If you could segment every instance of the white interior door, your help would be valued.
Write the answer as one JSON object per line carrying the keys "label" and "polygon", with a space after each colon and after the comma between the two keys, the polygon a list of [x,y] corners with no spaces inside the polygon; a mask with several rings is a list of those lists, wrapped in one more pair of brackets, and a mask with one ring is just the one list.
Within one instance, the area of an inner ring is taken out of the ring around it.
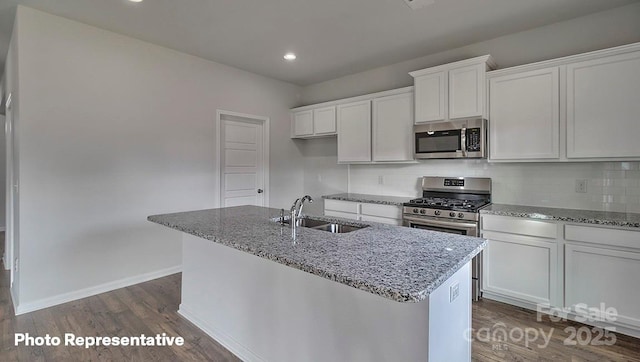
{"label": "white interior door", "polygon": [[220,118],[220,150],[221,176],[220,180],[221,190],[221,207],[227,207],[245,205],[265,206],[267,202],[267,172],[268,154],[265,127],[265,122],[259,119],[227,115],[223,114]]}

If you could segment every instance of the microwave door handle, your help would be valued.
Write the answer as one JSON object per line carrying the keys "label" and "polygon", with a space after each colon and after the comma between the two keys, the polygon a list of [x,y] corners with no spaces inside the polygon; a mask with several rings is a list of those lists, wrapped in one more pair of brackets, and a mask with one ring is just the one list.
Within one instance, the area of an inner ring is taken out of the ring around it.
{"label": "microwave door handle", "polygon": [[461,149],[463,157],[466,156],[466,128],[462,128],[461,131]]}

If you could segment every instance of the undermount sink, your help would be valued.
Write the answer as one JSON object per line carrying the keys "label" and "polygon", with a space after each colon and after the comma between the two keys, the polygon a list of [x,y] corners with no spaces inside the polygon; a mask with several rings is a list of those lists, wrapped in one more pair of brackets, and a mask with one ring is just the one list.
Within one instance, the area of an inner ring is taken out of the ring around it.
{"label": "undermount sink", "polygon": [[313,229],[325,231],[333,233],[346,233],[361,229],[362,228],[367,227],[365,226],[354,226],[336,223],[331,223],[327,224],[321,225],[314,227],[312,227]]}
{"label": "undermount sink", "polygon": [[[357,226],[353,225],[349,225],[336,222],[332,222],[324,220],[309,218],[302,218],[298,220],[297,225],[303,227],[334,233],[346,233],[358,230],[367,227],[368,225]],[[290,224],[290,219],[285,218],[284,223],[286,224]],[[281,219],[277,217],[274,221],[280,223]]]}

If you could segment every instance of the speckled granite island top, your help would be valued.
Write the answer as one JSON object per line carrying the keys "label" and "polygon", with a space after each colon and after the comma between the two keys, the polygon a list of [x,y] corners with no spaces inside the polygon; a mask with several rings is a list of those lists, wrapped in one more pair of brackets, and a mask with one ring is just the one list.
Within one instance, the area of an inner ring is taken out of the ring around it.
{"label": "speckled granite island top", "polygon": [[481,214],[487,214],[538,219],[603,225],[625,227],[640,228],[640,214],[635,213],[611,212],[573,209],[551,208],[532,206],[497,204],[493,204],[481,210]]}
{"label": "speckled granite island top", "polygon": [[149,216],[147,220],[178,230],[341,283],[400,302],[417,302],[425,299],[432,292],[485,247],[486,240],[478,238],[376,223],[363,223],[328,217],[312,217],[328,220],[338,220],[346,224],[364,224],[369,226],[349,233],[335,234],[299,226],[294,244],[289,226],[282,227],[271,219],[279,217],[280,210],[253,206],[234,207]]}
{"label": "speckled granite island top", "polygon": [[325,195],[321,197],[324,199],[328,199],[346,201],[369,203],[401,206],[405,203],[412,199],[411,197],[403,197],[389,196],[375,195],[352,193],[341,193],[339,194]]}

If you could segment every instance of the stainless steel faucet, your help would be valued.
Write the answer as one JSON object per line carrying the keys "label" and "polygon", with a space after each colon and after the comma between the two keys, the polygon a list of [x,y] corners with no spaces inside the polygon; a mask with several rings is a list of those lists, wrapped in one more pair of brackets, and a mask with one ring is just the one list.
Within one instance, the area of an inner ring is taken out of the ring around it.
{"label": "stainless steel faucet", "polygon": [[297,226],[297,222],[298,206],[301,200],[299,197],[298,199],[296,199],[291,207],[290,212],[291,217],[290,220],[290,224],[292,228],[292,231],[295,232],[295,227]]}
{"label": "stainless steel faucet", "polygon": [[298,213],[298,218],[302,217],[302,211],[304,204],[305,201],[308,201],[309,203],[313,203],[313,200],[311,196],[309,195],[305,195],[304,197],[300,199],[300,205]]}
{"label": "stainless steel faucet", "polygon": [[291,207],[290,211],[291,217],[290,222],[293,230],[295,233],[295,229],[298,225],[299,220],[302,216],[302,211],[305,200],[313,204],[313,198],[309,195],[305,195],[304,197],[296,199]]}

